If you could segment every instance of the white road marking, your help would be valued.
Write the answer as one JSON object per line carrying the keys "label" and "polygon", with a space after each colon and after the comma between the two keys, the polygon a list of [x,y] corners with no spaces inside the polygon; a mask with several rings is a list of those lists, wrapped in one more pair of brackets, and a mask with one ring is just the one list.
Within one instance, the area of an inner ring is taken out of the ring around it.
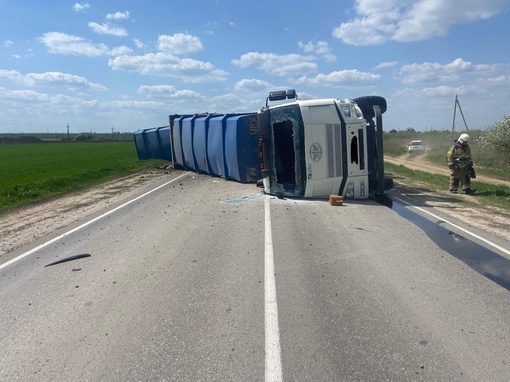
{"label": "white road marking", "polygon": [[415,206],[397,197],[392,197],[402,203],[417,209],[437,219],[445,222],[451,226],[470,235],[475,238],[479,240],[484,242],[489,245],[510,256],[510,251],[472,232],[453,223],[426,210],[420,207]]}
{"label": "white road marking", "polygon": [[169,184],[176,181],[181,178],[189,174],[188,172],[172,180],[163,184],[115,208],[85,223],[52,239],[32,249],[5,263],[0,265],[0,270],[9,266],[26,257],[51,244],[73,233],[78,231],[83,228],[119,210],[136,201]]}
{"label": "white road marking", "polygon": [[273,382],[283,381],[281,358],[281,349],[279,332],[277,303],[276,292],[272,234],[270,208],[270,198],[265,198],[265,263],[264,267],[265,271],[265,279],[264,283],[265,287],[265,382]]}

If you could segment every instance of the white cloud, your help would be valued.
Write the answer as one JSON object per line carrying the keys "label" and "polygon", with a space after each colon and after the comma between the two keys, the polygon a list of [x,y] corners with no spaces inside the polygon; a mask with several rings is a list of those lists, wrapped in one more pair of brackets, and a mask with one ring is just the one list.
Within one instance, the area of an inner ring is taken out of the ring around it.
{"label": "white cloud", "polygon": [[139,56],[122,55],[109,60],[109,66],[115,70],[133,71],[146,75],[154,75],[178,78],[185,82],[216,82],[225,80],[228,74],[227,72],[217,69],[210,63],[186,58],[182,59],[171,54],[162,52],[150,53]]}
{"label": "white cloud", "polygon": [[139,109],[156,110],[160,109],[165,106],[163,103],[155,101],[147,101],[125,100],[117,100],[107,103],[101,104],[101,109],[111,109],[116,111],[120,110],[124,110],[129,109],[127,110]]}
{"label": "white cloud", "polygon": [[145,44],[139,39],[133,39],[134,43],[137,48],[141,49],[145,47]]}
{"label": "white cloud", "polygon": [[23,82],[23,76],[19,71],[13,70],[8,70],[0,69],[0,79],[4,78],[5,79],[15,82]]}
{"label": "white cloud", "polygon": [[75,3],[74,8],[75,11],[77,12],[84,11],[90,8],[90,4],[86,3]]}
{"label": "white cloud", "polygon": [[196,99],[201,99],[206,98],[198,93],[190,90],[177,90],[174,86],[170,85],[143,85],[138,88],[138,93],[145,94],[147,97],[152,98],[162,97],[180,99],[178,100],[189,99],[191,100]]}
{"label": "white cloud", "polygon": [[261,99],[256,103],[256,107],[250,106],[250,99],[240,98],[238,94],[229,93],[225,94],[219,95],[210,99],[206,106],[204,104],[204,111],[225,113],[226,112],[230,113],[253,112],[254,109],[259,108],[263,104]]}
{"label": "white cloud", "polygon": [[265,53],[251,52],[242,55],[239,59],[232,60],[231,63],[242,68],[246,68],[252,66],[256,66],[267,73],[280,76],[299,75],[303,75],[316,72],[318,68],[317,64],[313,62],[316,58],[312,56],[304,56],[295,54],[281,55],[270,53]]}
{"label": "white cloud", "polygon": [[467,88],[463,87],[438,86],[440,87],[431,88],[427,88],[423,89],[420,93],[424,96],[429,97],[442,97],[447,96],[454,97],[458,95],[462,95],[466,93],[466,89]]}
{"label": "white cloud", "polygon": [[234,103],[234,104],[239,102],[239,96],[235,94],[225,94],[218,96],[214,97],[214,101],[217,103]]}
{"label": "white cloud", "polygon": [[124,46],[120,46],[112,48],[108,55],[112,56],[127,55],[132,53],[132,49],[128,47]]}
{"label": "white cloud", "polygon": [[63,86],[70,89],[77,90],[107,90],[107,88],[102,85],[88,81],[86,78],[80,76],[67,73],[58,72],[30,73],[24,75],[15,70],[0,70],[0,79],[4,78],[13,82],[16,83],[28,86]]}
{"label": "white cloud", "polygon": [[95,33],[102,34],[118,36],[127,36],[127,32],[124,28],[116,26],[109,24],[99,24],[95,22],[89,22],[88,25]]}
{"label": "white cloud", "polygon": [[392,61],[388,62],[383,62],[374,67],[374,70],[389,68],[394,67],[398,65],[398,61]]}
{"label": "white cloud", "polygon": [[0,93],[0,99],[7,99],[27,101],[42,102],[46,102],[50,100],[50,97],[46,94],[36,92],[32,90],[13,90],[3,89]]}
{"label": "white cloud", "polygon": [[200,38],[195,36],[186,34],[179,33],[170,36],[168,35],[160,35],[158,38],[158,50],[163,52],[167,52],[174,55],[182,55],[199,52],[203,50],[203,46],[201,42]]}
{"label": "white cloud", "polygon": [[381,76],[378,74],[363,72],[354,69],[352,70],[345,70],[332,72],[328,74],[319,74],[314,77],[304,77],[298,78],[293,81],[298,84],[305,84],[311,86],[340,87],[363,87],[377,85],[381,80]]}
{"label": "white cloud", "polygon": [[3,42],[2,46],[5,48],[10,48],[13,44],[14,46],[14,42],[10,40],[7,40]]}
{"label": "white cloud", "polygon": [[404,83],[413,83],[429,81],[451,81],[458,80],[463,74],[480,74],[489,75],[496,72],[501,65],[474,65],[470,62],[469,62],[459,58],[450,63],[443,65],[439,63],[433,63],[427,62],[419,64],[420,63],[415,63],[403,66],[397,73],[397,79]]}
{"label": "white cloud", "polygon": [[118,20],[129,19],[130,16],[129,11],[125,11],[127,12],[122,12],[110,13],[106,15],[106,19],[111,20]]}
{"label": "white cloud", "polygon": [[332,54],[328,43],[324,41],[319,41],[315,43],[313,42],[304,43],[299,40],[298,46],[302,49],[304,53],[311,53],[316,55],[326,60],[327,61],[332,62],[336,60],[336,56]]}
{"label": "white cloud", "polygon": [[59,32],[46,32],[40,39],[41,42],[46,45],[50,53],[66,55],[85,55],[91,57],[96,57],[105,55],[126,54],[131,52],[130,48],[122,46],[111,49],[106,45],[102,43],[94,44],[81,37],[66,34]]}
{"label": "white cloud", "polygon": [[109,65],[112,69],[136,72],[146,75],[153,75],[176,78],[189,83],[219,82],[227,79],[228,73],[222,70],[215,68],[211,63],[193,59],[177,57],[177,55],[189,54],[199,52],[203,50],[202,43],[198,37],[186,34],[179,33],[171,36],[167,35],[160,35],[158,39],[158,52],[141,55],[131,55],[127,54],[121,55],[109,60]]}
{"label": "white cloud", "polygon": [[503,75],[499,76],[490,78],[484,78],[478,79],[474,82],[480,82],[481,85],[490,86],[506,86],[510,85],[510,77],[507,75]]}
{"label": "white cloud", "polygon": [[138,88],[138,92],[143,94],[160,93],[174,94],[177,90],[174,86],[170,85],[143,85]]}
{"label": "white cloud", "polygon": [[41,86],[46,85],[61,85],[71,89],[80,90],[108,90],[105,86],[95,83],[89,81],[83,77],[67,73],[57,72],[48,72],[44,73],[29,73],[24,77],[27,84],[32,86],[37,85]]}
{"label": "white cloud", "polygon": [[[465,81],[462,85],[456,86],[441,85],[434,87],[427,87],[420,89],[415,89],[408,88],[397,91],[394,96],[404,99],[410,100],[422,96],[424,97],[440,99],[440,102],[444,102],[444,99],[449,99],[453,101],[457,95],[462,95],[465,97],[469,97],[474,100],[481,95],[492,97],[497,97],[496,94],[502,94],[499,90],[495,93],[495,89],[504,89],[503,94],[507,94],[510,83],[510,77],[506,75],[500,75],[502,76],[490,77],[481,77],[471,81]],[[451,103],[447,106],[450,107]]]}
{"label": "white cloud", "polygon": [[275,87],[273,85],[265,81],[256,79],[244,79],[237,81],[234,85],[234,91],[240,91],[252,93],[263,93],[265,94],[272,90]]}
{"label": "white cloud", "polygon": [[342,24],[333,30],[332,35],[347,44],[356,45],[372,45],[381,44],[388,40],[404,42],[425,40],[433,37],[445,35],[452,26],[458,24],[466,24],[474,21],[487,19],[507,8],[509,4],[508,0],[488,0],[481,2],[477,0],[356,0],[354,10],[358,17]]}

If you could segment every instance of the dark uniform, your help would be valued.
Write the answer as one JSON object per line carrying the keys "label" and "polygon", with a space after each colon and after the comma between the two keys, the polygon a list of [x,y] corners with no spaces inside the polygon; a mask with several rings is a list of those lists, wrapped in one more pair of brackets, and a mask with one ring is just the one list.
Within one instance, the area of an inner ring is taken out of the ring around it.
{"label": "dark uniform", "polygon": [[472,166],[471,152],[467,140],[461,143],[459,139],[448,151],[446,157],[450,171],[450,192],[457,192],[459,185],[459,181],[462,185],[462,190],[467,193],[471,192],[470,177],[468,171],[469,166]]}

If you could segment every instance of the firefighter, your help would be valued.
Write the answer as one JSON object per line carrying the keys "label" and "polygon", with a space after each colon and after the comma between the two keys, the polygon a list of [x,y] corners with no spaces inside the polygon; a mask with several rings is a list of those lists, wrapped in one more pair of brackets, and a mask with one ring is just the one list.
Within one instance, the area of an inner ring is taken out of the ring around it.
{"label": "firefighter", "polygon": [[446,158],[450,172],[450,181],[449,188],[451,193],[457,193],[459,182],[462,184],[462,191],[467,194],[471,193],[471,189],[470,178],[473,177],[472,167],[473,163],[471,157],[471,151],[468,143],[470,139],[469,135],[464,133],[460,135],[460,136],[453,146],[447,152]]}

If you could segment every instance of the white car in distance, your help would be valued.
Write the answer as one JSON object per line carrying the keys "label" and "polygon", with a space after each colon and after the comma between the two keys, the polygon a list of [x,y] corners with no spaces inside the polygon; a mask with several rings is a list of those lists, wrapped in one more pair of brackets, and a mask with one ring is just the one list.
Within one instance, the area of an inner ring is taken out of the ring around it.
{"label": "white car in distance", "polygon": [[408,150],[408,154],[421,154],[425,151],[423,142],[420,140],[413,140],[409,143]]}

